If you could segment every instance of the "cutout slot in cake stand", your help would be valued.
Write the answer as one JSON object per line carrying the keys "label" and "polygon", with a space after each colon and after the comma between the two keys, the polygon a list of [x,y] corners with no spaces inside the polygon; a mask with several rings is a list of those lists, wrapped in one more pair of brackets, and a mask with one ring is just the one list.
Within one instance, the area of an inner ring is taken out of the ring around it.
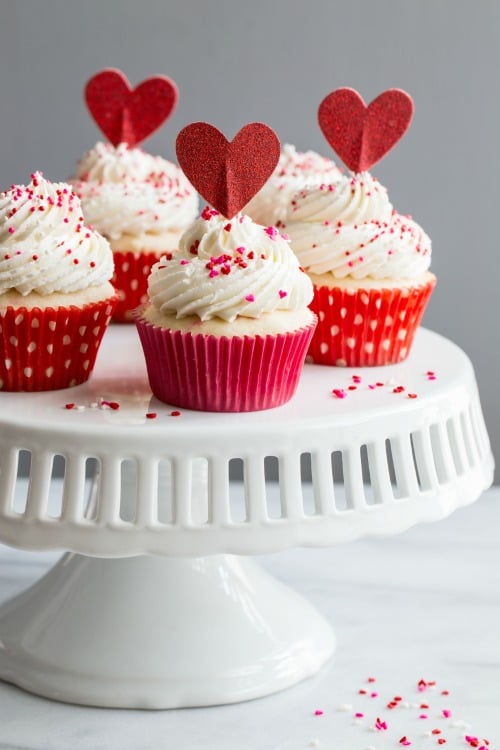
{"label": "cutout slot in cake stand", "polygon": [[[39,694],[64,701],[103,706],[162,708],[235,702],[276,692],[318,671],[335,650],[332,627],[302,597],[269,576],[248,556],[297,546],[318,546],[401,532],[417,522],[437,520],[477,498],[492,482],[493,463],[471,363],[459,348],[431,331],[419,330],[411,357],[397,366],[359,370],[306,366],[295,398],[282,408],[248,414],[212,414],[184,411],[176,418],[167,406],[151,400],[140,346],[133,327],[123,326],[108,330],[91,381],[72,390],[38,394],[0,394],[0,540],[27,549],[60,548],[70,550],[46,576],[24,593],[0,607],[0,677]],[[331,396],[332,389],[348,387],[356,373],[363,382],[343,400]],[[30,456],[28,483],[20,477],[19,460],[24,451]],[[243,468],[243,484],[230,482],[229,469],[235,461]],[[120,409],[92,408],[101,399],[120,404]],[[269,478],[269,463],[277,469],[279,494]],[[64,464],[64,479],[54,478],[53,465],[58,461]],[[89,461],[99,464],[92,483],[87,480]],[[58,507],[53,506],[54,493],[62,486]],[[82,410],[63,408],[67,402],[86,407]]]}

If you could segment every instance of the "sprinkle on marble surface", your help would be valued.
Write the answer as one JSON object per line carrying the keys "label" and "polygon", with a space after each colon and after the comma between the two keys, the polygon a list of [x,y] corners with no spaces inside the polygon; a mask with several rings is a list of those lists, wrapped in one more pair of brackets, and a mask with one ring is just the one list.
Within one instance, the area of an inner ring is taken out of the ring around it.
{"label": "sprinkle on marble surface", "polygon": [[[345,712],[352,711],[352,725],[357,725],[362,732],[384,733],[389,742],[394,742],[394,746],[412,746],[419,738],[426,737],[436,745],[442,746],[461,738],[468,746],[480,750],[493,750],[488,740],[479,736],[465,733],[470,730],[470,725],[460,719],[452,721],[453,711],[449,705],[438,704],[450,695],[449,689],[437,691],[437,681],[420,678],[414,685],[413,690],[417,693],[427,693],[424,700],[409,702],[401,693],[395,694],[389,700],[384,689],[379,689],[377,693],[361,686],[357,691],[358,702],[371,698],[375,700],[370,705],[371,710],[376,711],[376,719],[358,705],[342,704],[338,709]],[[384,715],[384,711],[399,713],[401,709],[407,709],[393,722],[389,720],[389,714]],[[429,728],[422,732],[416,719],[424,720]],[[403,728],[400,722],[404,714],[408,723]],[[365,683],[373,684],[377,678],[369,677]],[[436,695],[430,700],[433,690]]]}

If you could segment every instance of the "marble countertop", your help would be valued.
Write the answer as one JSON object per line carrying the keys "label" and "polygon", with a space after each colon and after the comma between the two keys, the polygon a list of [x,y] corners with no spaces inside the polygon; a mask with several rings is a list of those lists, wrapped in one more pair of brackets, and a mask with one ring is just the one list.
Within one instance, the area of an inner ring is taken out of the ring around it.
{"label": "marble countertop", "polygon": [[[335,627],[338,643],[334,658],[317,676],[279,694],[245,703],[211,708],[162,711],[140,711],[93,709],[54,703],[0,682],[0,750],[208,750],[301,750],[312,746],[326,750],[383,750],[406,746],[401,740],[405,737],[413,750],[445,747],[451,750],[471,747],[464,735],[490,740],[490,750],[500,750],[500,543],[500,487],[489,490],[479,501],[438,523],[418,526],[396,537],[361,541],[332,549],[297,549],[261,559],[262,566],[307,597]],[[32,583],[59,557],[58,553],[25,552],[0,546],[0,603]],[[386,706],[396,696],[401,699],[392,710]]]}

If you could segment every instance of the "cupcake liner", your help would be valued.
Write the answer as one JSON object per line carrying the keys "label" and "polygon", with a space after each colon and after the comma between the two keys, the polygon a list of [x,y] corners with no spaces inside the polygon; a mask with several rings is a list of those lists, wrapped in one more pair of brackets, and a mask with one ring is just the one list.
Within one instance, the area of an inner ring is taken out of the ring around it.
{"label": "cupcake liner", "polygon": [[155,396],[162,401],[180,407],[197,410],[223,412],[242,412],[269,409],[283,404],[292,398],[296,390],[307,350],[316,322],[295,331],[279,334],[262,336],[222,337],[171,330],[152,325],[140,317],[140,312],[135,319],[145,355],[150,385]]}
{"label": "cupcake liner", "polygon": [[133,323],[133,310],[147,301],[147,292],[148,278],[152,265],[160,259],[161,253],[153,252],[123,251],[119,250],[113,252],[114,264],[114,273],[112,279],[113,286],[117,289],[119,297],[117,305],[113,315],[113,321],[120,323]]}
{"label": "cupcake liner", "polygon": [[318,317],[318,324],[309,348],[308,357],[317,364],[354,367],[387,365],[403,361],[409,354],[414,337],[435,284],[435,277],[431,280],[415,287],[366,289],[315,287],[313,300],[310,306]]}
{"label": "cupcake liner", "polygon": [[8,307],[0,311],[0,344],[3,354],[0,364],[0,390],[26,392],[62,389],[83,383],[88,379],[93,369],[98,349],[117,300],[116,296],[80,307],[76,306],[45,308]]}

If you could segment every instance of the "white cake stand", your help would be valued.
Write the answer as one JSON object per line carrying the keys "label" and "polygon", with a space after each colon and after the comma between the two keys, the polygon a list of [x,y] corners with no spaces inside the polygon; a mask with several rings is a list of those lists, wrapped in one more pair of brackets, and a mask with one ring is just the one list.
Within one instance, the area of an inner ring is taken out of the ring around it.
{"label": "white cake stand", "polygon": [[[264,572],[246,556],[276,551],[295,545],[317,546],[400,532],[417,522],[441,519],[456,508],[476,500],[492,481],[493,461],[481,411],[473,369],[463,351],[436,334],[420,329],[411,357],[401,365],[357,370],[306,365],[297,394],[289,404],[274,410],[245,414],[216,414],[187,411],[172,417],[172,408],[151,399],[140,345],[133,326],[120,326],[107,332],[91,382],[69,390],[38,394],[0,394],[0,541],[23,548],[70,550],[48,574],[27,591],[0,607],[0,677],[31,691],[60,700],[100,706],[162,708],[236,702],[278,691],[318,671],[335,649],[331,626],[303,599]],[[278,466],[280,507],[272,506],[268,463]],[[25,481],[19,477],[19,456],[26,451],[31,457],[28,490],[20,500]],[[54,476],[53,463],[64,463],[63,489],[57,510],[48,501],[62,481]],[[229,467],[236,458],[243,468],[244,492],[229,480]],[[96,458],[99,467],[88,494],[87,461]],[[119,409],[94,407],[103,400],[119,404]],[[303,464],[310,464],[312,488],[307,479]]]}

